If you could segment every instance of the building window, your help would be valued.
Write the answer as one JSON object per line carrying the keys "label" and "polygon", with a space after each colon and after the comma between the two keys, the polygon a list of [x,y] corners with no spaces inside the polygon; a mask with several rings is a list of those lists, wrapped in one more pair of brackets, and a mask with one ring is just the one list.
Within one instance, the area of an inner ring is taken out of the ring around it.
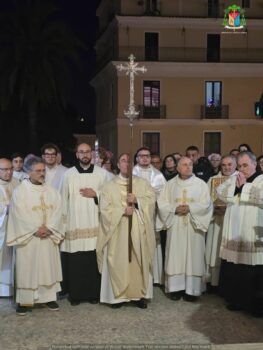
{"label": "building window", "polygon": [[204,155],[207,156],[212,153],[216,153],[221,154],[221,132],[205,132],[204,135]]}
{"label": "building window", "polygon": [[160,105],[160,81],[144,81],[143,86],[143,98],[144,108],[147,109],[159,109]]}
{"label": "building window", "polygon": [[145,14],[148,15],[158,15],[160,12],[158,4],[158,0],[145,0]]}
{"label": "building window", "polygon": [[250,0],[242,0],[242,8],[250,8]]}
{"label": "building window", "polygon": [[222,101],[222,82],[220,81],[206,81],[205,84],[205,103],[206,107],[221,107]]}
{"label": "building window", "polygon": [[219,17],[219,0],[208,0],[208,16],[211,17]]}
{"label": "building window", "polygon": [[207,34],[207,62],[220,62],[220,34]]}
{"label": "building window", "polygon": [[147,147],[150,149],[151,153],[158,154],[160,154],[160,133],[158,132],[143,132],[143,138],[142,143],[143,147]]}
{"label": "building window", "polygon": [[152,33],[145,33],[145,60],[148,61],[158,61],[159,57],[159,35],[158,33],[154,33],[150,32]]}

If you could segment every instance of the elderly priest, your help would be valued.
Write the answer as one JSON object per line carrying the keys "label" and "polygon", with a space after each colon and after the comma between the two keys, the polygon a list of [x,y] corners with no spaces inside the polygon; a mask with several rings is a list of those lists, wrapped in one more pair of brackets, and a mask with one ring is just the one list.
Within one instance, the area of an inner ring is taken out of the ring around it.
{"label": "elderly priest", "polygon": [[25,180],[14,191],[10,206],[9,218],[7,232],[7,246],[16,246],[16,300],[18,304],[17,311],[17,315],[26,315],[29,308],[36,304],[42,304],[52,310],[57,310],[59,309],[56,299],[57,294],[60,290],[60,283],[62,279],[62,275],[59,251],[58,245],[63,238],[63,226],[62,217],[61,198],[59,193],[49,185],[45,184],[45,165],[42,159],[34,156],[29,159],[24,166],[30,178]]}

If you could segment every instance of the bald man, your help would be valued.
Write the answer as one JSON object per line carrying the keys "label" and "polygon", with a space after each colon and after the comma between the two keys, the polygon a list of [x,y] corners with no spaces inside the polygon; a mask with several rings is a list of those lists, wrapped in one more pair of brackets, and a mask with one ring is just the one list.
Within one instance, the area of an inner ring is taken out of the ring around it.
{"label": "bald man", "polygon": [[192,160],[186,157],[182,157],[179,161],[177,167],[178,175],[174,178],[167,182],[157,201],[161,219],[167,229],[166,255],[165,264],[165,291],[169,293],[172,300],[178,300],[182,297],[187,301],[195,301],[198,296],[200,296],[205,286],[203,282],[205,267],[205,237],[212,215],[213,209],[207,184],[193,174],[193,164]]}
{"label": "bald man", "polygon": [[19,181],[13,178],[13,169],[11,161],[7,159],[3,158],[0,161],[0,296],[8,297],[13,295],[13,282],[12,265],[13,247],[6,247],[6,233],[7,221],[9,209],[9,205],[14,188],[19,184]]}
{"label": "bald man", "polygon": [[100,275],[98,269],[96,255],[96,247],[99,224],[98,202],[101,189],[107,178],[107,171],[91,163],[92,155],[92,151],[90,145],[83,143],[77,146],[76,153],[77,160],[76,165],[65,172],[63,182],[62,191],[63,214],[65,219],[66,229],[65,239],[61,245],[61,252],[63,275],[63,282],[62,286],[64,294],[68,293],[71,305],[76,306],[82,301],[88,301],[91,303],[98,303],[100,295]]}

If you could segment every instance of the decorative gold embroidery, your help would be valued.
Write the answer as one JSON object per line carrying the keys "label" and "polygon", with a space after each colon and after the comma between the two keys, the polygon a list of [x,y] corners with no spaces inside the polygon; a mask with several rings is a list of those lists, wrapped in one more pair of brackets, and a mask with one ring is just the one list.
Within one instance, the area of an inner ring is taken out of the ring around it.
{"label": "decorative gold embroidery", "polygon": [[229,178],[225,176],[222,177],[212,178],[211,183],[211,197],[213,202],[215,206],[226,207],[226,204],[218,198],[217,193],[217,188]]}
{"label": "decorative gold embroidery", "polygon": [[72,240],[78,239],[93,238],[98,236],[98,231],[100,230],[96,227],[97,228],[81,229],[74,229],[76,230],[66,232],[65,239]]}
{"label": "decorative gold embroidery", "polygon": [[47,221],[47,210],[50,209],[52,210],[54,207],[52,204],[48,205],[47,206],[44,200],[44,196],[42,194],[40,197],[40,205],[37,205],[32,207],[32,211],[38,211],[38,210],[42,211],[43,217],[43,225],[45,225]]}
{"label": "decorative gold embroidery", "polygon": [[184,189],[182,193],[182,198],[176,198],[175,201],[176,203],[181,202],[181,204],[185,205],[185,204],[189,203],[193,203],[194,201],[194,199],[192,198],[187,198],[187,189]]}
{"label": "decorative gold embroidery", "polygon": [[[186,205],[188,203],[193,203],[194,201],[194,199],[192,198],[187,198],[187,189],[183,189],[182,196],[182,198],[176,198],[175,201],[176,203],[180,202],[182,205]],[[188,215],[184,215],[183,219],[184,225],[187,225],[188,223]]]}

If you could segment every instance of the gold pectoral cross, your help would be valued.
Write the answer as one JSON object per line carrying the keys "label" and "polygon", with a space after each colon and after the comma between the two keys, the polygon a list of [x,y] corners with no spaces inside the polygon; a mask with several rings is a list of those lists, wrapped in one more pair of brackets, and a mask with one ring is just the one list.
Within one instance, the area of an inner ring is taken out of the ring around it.
{"label": "gold pectoral cross", "polygon": [[[180,205],[185,205],[189,203],[194,202],[194,199],[189,197],[188,199],[187,194],[187,189],[183,189],[182,193],[182,197],[180,198],[176,198],[176,202],[180,202],[182,204]],[[188,222],[187,215],[184,215],[183,219],[184,225],[187,225]]]}
{"label": "gold pectoral cross", "polygon": [[33,212],[34,211],[41,210],[42,212],[43,222],[42,222],[44,226],[46,225],[47,221],[47,209],[53,209],[53,205],[47,205],[45,202],[44,197],[42,194],[40,197],[40,205],[39,205],[32,207]]}

